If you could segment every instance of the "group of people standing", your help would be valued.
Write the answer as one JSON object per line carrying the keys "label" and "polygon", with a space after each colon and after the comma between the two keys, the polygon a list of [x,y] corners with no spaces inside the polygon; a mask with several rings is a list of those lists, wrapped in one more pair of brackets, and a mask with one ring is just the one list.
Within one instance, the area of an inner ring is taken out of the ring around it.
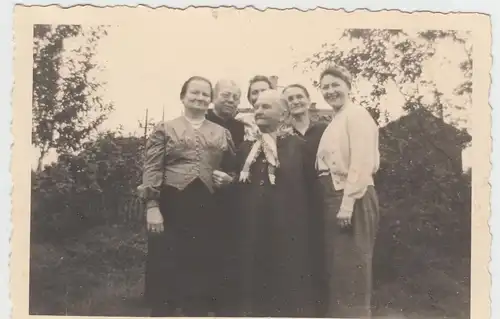
{"label": "group of people standing", "polygon": [[221,80],[213,87],[209,80],[200,76],[190,77],[181,88],[180,100],[184,106],[184,115],[158,124],[148,139],[142,183],[139,190],[147,205],[148,247],[145,296],[151,304],[153,316],[193,316],[312,317],[370,317],[373,248],[378,226],[379,211],[373,176],[379,167],[378,128],[366,109],[350,102],[351,77],[343,68],[329,67],[320,74],[319,88],[325,100],[332,108],[331,123],[313,122],[309,114],[310,98],[308,90],[300,84],[287,85],[280,93],[266,76],[255,76],[249,83],[247,97],[254,110],[250,122],[235,119],[242,92],[233,80]]}

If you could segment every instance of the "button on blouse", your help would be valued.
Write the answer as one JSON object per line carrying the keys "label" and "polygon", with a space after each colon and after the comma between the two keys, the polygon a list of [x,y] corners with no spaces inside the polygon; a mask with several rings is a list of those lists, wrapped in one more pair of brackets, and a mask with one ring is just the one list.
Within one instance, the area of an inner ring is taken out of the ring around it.
{"label": "button on blouse", "polygon": [[212,177],[213,170],[221,170],[231,175],[235,174],[232,166],[234,162],[235,148],[230,134],[228,130],[206,119],[198,129],[193,128],[183,115],[173,120],[161,123],[155,127],[147,142],[142,184],[138,187],[139,195],[148,202],[148,206],[155,206],[160,195],[161,185],[168,185],[182,190],[198,177],[212,193],[214,189]]}

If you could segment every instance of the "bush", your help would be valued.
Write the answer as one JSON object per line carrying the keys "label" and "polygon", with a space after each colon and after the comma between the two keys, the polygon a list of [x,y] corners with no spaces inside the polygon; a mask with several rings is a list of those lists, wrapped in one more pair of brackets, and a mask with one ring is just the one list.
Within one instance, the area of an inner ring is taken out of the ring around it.
{"label": "bush", "polygon": [[112,133],[100,134],[96,140],[85,144],[83,150],[76,154],[65,154],[60,156],[57,162],[47,166],[41,173],[32,172],[32,234],[34,238],[61,238],[61,236],[74,235],[95,225],[123,220],[123,207],[135,201],[135,191],[140,182],[142,166],[143,140],[135,137],[125,137]]}
{"label": "bush", "polygon": [[[470,136],[433,116],[430,112],[422,109],[410,113],[380,129],[381,168],[375,177],[381,208],[381,221],[375,249],[374,266],[376,284],[403,278],[416,278],[429,267],[438,267],[445,268],[464,259],[470,259],[471,217],[471,172],[462,173],[461,152],[465,144],[470,141]],[[314,121],[330,121],[329,115],[316,112],[313,116]],[[376,120],[376,114],[371,114]]]}

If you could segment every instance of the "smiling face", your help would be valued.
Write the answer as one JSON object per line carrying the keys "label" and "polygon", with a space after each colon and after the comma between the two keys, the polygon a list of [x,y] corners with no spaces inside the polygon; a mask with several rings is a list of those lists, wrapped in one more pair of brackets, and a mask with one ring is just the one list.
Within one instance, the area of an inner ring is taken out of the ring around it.
{"label": "smiling face", "polygon": [[236,110],[240,102],[241,94],[240,90],[234,83],[227,81],[220,81],[216,86],[214,100],[214,108],[217,113],[222,116],[228,118],[234,116]]}
{"label": "smiling face", "polygon": [[346,82],[340,78],[329,74],[327,74],[320,80],[320,90],[325,100],[334,110],[338,110],[345,105],[350,90]]}
{"label": "smiling face", "polygon": [[291,115],[297,115],[305,113],[309,108],[311,103],[307,93],[302,88],[294,86],[289,87],[284,90],[283,96],[287,103],[290,111]]}
{"label": "smiling face", "polygon": [[185,93],[182,99],[184,106],[189,109],[198,110],[207,110],[209,105],[211,101],[211,87],[209,83],[200,79],[196,79],[189,82]]}
{"label": "smiling face", "polygon": [[281,97],[278,91],[270,90],[261,92],[255,104],[255,122],[262,132],[271,132],[276,131],[283,119],[285,113],[285,109],[282,103]]}

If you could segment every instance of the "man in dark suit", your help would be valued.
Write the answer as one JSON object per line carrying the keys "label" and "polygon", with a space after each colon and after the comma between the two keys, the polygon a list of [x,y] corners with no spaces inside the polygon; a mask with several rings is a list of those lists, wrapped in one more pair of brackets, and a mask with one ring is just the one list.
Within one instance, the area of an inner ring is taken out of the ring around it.
{"label": "man in dark suit", "polygon": [[[220,245],[221,267],[219,275],[221,279],[220,288],[217,294],[218,301],[217,304],[219,308],[216,314],[218,316],[224,316],[239,317],[239,305],[240,287],[239,282],[240,276],[238,272],[240,268],[239,263],[240,234],[241,222],[235,206],[237,199],[235,185],[220,182],[221,185],[215,194],[219,211],[217,217],[220,221],[218,230],[220,239]],[[220,80],[215,84],[213,95],[213,101],[214,107],[207,112],[206,119],[215,123],[227,129],[230,133],[237,150],[244,140],[244,124],[234,118],[241,98],[241,90],[233,80]],[[213,177],[216,182],[223,179],[217,174],[225,174],[215,171]]]}
{"label": "man in dark suit", "polygon": [[213,102],[214,108],[208,110],[206,117],[209,120],[229,130],[232,136],[233,141],[237,149],[243,140],[244,136],[244,124],[234,118],[240,103],[241,91],[235,82],[231,80],[219,80],[214,87]]}

